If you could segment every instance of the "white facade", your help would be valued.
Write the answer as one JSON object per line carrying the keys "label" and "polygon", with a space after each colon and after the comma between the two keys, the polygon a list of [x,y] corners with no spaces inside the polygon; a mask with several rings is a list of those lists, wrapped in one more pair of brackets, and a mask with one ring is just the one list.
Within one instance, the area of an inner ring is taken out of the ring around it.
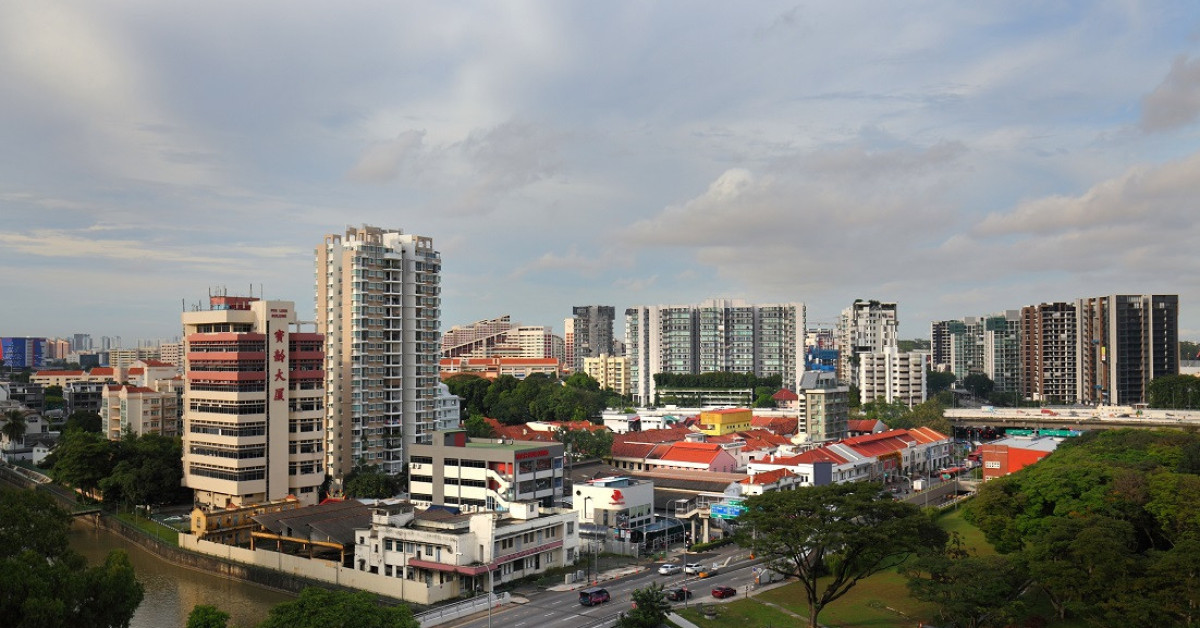
{"label": "white facade", "polygon": [[305,504],[316,504],[318,488],[323,481],[324,411],[324,381],[321,376],[322,338],[317,334],[299,332],[292,302],[233,297],[211,297],[209,310],[182,313],[186,347],[183,428],[183,484],[195,491],[195,502],[203,508],[222,508],[281,500],[291,493]]}
{"label": "white facade", "polygon": [[327,406],[326,470],[338,483],[356,465],[375,465],[391,475],[403,472],[409,446],[428,442],[437,422],[441,255],[433,248],[433,239],[369,226],[348,228],[345,235],[328,234],[316,252],[316,307],[318,331],[325,335]]}
{"label": "white facade", "polygon": [[478,590],[491,591],[496,585],[573,564],[578,556],[579,536],[578,514],[573,510],[557,508],[540,508],[535,504],[523,504],[507,513],[485,512],[447,516],[424,517],[413,510],[410,503],[374,513],[371,528],[356,530],[354,560],[355,569],[398,578],[396,591],[401,599],[406,599],[405,587],[437,587],[445,592],[444,599],[470,594]]}
{"label": "white facade", "polygon": [[461,399],[455,395],[451,394],[447,385],[439,382],[437,386],[437,395],[436,399],[437,409],[435,421],[437,431],[456,430],[461,428]]}
{"label": "white facade", "polygon": [[860,355],[859,374],[860,402],[864,404],[879,398],[889,403],[899,401],[910,407],[924,402],[926,398],[926,353],[914,352],[902,353],[893,347],[877,353],[865,353]]}
{"label": "white facade", "polygon": [[898,332],[897,303],[893,302],[883,302],[872,300],[857,300],[849,307],[842,311],[837,328],[838,356],[838,376],[841,381],[856,385],[858,375],[857,362],[860,354],[880,352],[888,348],[897,346]]}
{"label": "white facade", "polygon": [[572,507],[579,515],[579,520],[586,523],[621,529],[634,528],[653,522],[654,498],[654,486],[651,481],[623,476],[616,476],[593,480],[573,485]]}

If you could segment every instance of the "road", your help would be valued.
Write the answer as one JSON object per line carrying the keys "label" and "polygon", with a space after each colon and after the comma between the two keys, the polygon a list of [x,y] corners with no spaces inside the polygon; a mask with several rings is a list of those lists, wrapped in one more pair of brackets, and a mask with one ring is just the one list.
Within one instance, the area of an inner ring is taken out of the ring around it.
{"label": "road", "polygon": [[[620,612],[630,610],[632,603],[632,592],[656,582],[669,589],[684,585],[693,591],[694,597],[686,603],[690,606],[702,602],[712,602],[711,589],[718,586],[729,586],[737,589],[738,595],[728,600],[743,598],[754,579],[750,568],[762,561],[746,560],[746,550],[740,550],[734,557],[741,556],[741,561],[734,560],[716,576],[700,579],[693,576],[662,576],[657,573],[657,563],[647,571],[628,577],[606,581],[601,584],[611,595],[611,602],[588,608],[579,604],[577,591],[545,591],[527,595],[528,602],[494,610],[491,625],[507,628],[572,628],[576,626],[588,626],[617,616]],[[452,625],[456,628],[488,628],[488,618],[486,614]],[[704,558],[703,562],[724,561],[729,554],[722,554],[717,557]],[[686,556],[687,562],[702,562],[694,556]],[[683,608],[684,602],[671,604]]]}

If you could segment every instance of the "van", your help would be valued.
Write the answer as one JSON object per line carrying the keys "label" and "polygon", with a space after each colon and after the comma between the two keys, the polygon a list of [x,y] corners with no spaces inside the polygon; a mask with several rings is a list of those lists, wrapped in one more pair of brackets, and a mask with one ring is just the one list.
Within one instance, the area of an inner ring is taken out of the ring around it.
{"label": "van", "polygon": [[597,587],[581,590],[579,593],[579,603],[584,606],[592,606],[610,601],[610,594],[606,589]]}

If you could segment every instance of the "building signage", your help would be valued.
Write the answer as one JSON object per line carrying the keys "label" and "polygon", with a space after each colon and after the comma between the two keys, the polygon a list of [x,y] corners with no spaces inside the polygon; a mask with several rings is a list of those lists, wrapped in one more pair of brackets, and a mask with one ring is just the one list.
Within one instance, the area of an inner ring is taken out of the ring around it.
{"label": "building signage", "polygon": [[549,455],[549,451],[545,449],[531,451],[517,452],[515,456],[515,460],[522,460],[547,456]]}
{"label": "building signage", "polygon": [[611,503],[614,505],[624,505],[625,503],[623,493],[619,490],[614,490],[611,497]]}

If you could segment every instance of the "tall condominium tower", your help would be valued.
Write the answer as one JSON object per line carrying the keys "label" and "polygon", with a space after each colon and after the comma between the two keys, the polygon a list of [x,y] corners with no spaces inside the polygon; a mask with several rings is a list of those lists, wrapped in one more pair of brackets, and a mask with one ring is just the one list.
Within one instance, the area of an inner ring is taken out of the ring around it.
{"label": "tall condominium tower", "polygon": [[615,310],[613,306],[592,305],[572,307],[572,317],[564,319],[564,342],[567,361],[564,367],[573,372],[584,371],[584,359],[614,354],[613,333]]}
{"label": "tall condominium tower", "polygon": [[837,330],[839,356],[838,360],[837,377],[841,381],[853,384],[857,383],[859,355],[865,353],[876,353],[897,345],[898,320],[896,303],[857,299],[850,307],[843,310],[839,318]]}
{"label": "tall condominium tower", "polygon": [[293,302],[260,300],[247,297],[212,296],[209,309],[182,313],[185,340],[185,378],[183,422],[183,484],[195,491],[195,502],[205,508],[221,508],[280,500],[291,493],[307,504],[315,504],[324,478],[324,391],[322,335],[298,331]]}
{"label": "tall condominium tower", "polygon": [[1149,382],[1156,378],[1179,373],[1178,326],[1178,295],[1111,295],[1077,300],[1079,335],[1079,388],[1082,403],[1128,405],[1147,402]]}
{"label": "tall condominium tower", "polygon": [[1009,310],[1005,312],[983,317],[966,317],[960,320],[946,321],[949,344],[949,368],[960,380],[974,374],[984,374],[995,383],[994,392],[1019,395],[1022,391],[1021,310]]}
{"label": "tall condominium tower", "polygon": [[640,306],[627,309],[625,313],[625,349],[629,361],[631,394],[637,404],[655,404],[655,385],[653,376],[658,373],[696,374],[707,372],[751,372],[760,377],[780,375],[783,387],[797,391],[804,370],[805,334],[805,307],[803,303],[753,305],[735,300],[711,300],[696,306]]}
{"label": "tall condominium tower", "polygon": [[1079,388],[1078,311],[1075,303],[1058,302],[1027,306],[1021,309],[1021,330],[1022,392],[1025,399],[1056,404],[1076,404],[1080,398]]}
{"label": "tall condominium tower", "polygon": [[329,234],[316,252],[316,310],[318,330],[326,337],[327,428],[327,471],[338,484],[355,465],[377,465],[388,474],[400,474],[405,467],[409,444],[430,442],[436,424],[440,313],[440,257],[430,238],[369,226],[349,227],[344,236]]}

